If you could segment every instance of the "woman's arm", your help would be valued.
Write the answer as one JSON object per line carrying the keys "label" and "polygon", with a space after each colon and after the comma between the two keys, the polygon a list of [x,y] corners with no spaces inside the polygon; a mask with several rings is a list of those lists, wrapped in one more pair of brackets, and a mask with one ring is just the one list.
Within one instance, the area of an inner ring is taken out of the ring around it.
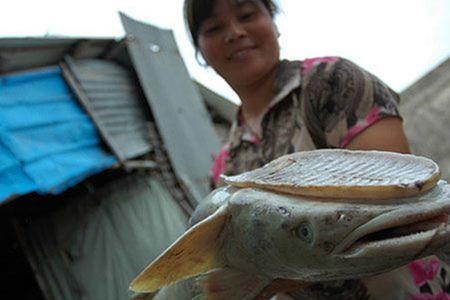
{"label": "woman's arm", "polygon": [[405,153],[410,153],[410,147],[404,132],[402,120],[396,117],[387,117],[380,120],[370,126],[353,138],[346,147],[347,149],[358,150],[378,150]]}

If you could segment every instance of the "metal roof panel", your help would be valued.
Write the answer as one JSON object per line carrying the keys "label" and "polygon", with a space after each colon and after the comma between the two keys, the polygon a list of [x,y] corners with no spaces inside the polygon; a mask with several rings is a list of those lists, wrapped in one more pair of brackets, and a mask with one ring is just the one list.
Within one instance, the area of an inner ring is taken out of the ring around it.
{"label": "metal roof panel", "polygon": [[151,151],[152,147],[148,130],[149,117],[145,100],[141,96],[137,85],[132,73],[116,63],[111,61],[95,59],[78,60],[66,57],[65,75],[69,83],[95,122],[106,142],[121,162],[143,155]]}
{"label": "metal roof panel", "polygon": [[127,33],[128,49],[147,99],[149,103],[171,161],[178,178],[188,187],[192,195],[198,200],[204,197],[209,191],[209,171],[213,161],[213,155],[219,152],[219,140],[215,133],[208,113],[195,86],[190,77],[180,55],[172,33],[168,30],[162,30],[152,26],[135,21],[121,13],[122,23]]}

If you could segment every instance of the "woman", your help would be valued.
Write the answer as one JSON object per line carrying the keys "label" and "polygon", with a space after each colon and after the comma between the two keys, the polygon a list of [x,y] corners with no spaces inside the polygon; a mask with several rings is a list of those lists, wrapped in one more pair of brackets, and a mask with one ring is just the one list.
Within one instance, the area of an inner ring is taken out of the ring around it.
{"label": "woman", "polygon": [[[185,16],[194,46],[205,62],[227,81],[240,98],[241,104],[237,118],[231,129],[229,140],[219,155],[213,168],[213,181],[217,185],[220,174],[236,174],[259,167],[280,156],[297,151],[311,150],[321,148],[341,148],[371,150],[382,150],[409,153],[410,149],[404,133],[398,109],[399,96],[377,78],[346,59],[335,57],[326,57],[294,61],[279,60],[278,32],[274,19],[277,9],[276,5],[270,0],[185,0]],[[366,299],[372,291],[370,286],[357,279],[339,282],[321,283],[290,295],[296,299]],[[433,275],[416,287],[408,273],[410,283],[406,291],[394,286],[395,294],[394,299],[422,291],[428,293],[441,293],[439,279],[431,280],[439,269],[433,259]],[[425,267],[431,264],[429,260],[422,262]]]}

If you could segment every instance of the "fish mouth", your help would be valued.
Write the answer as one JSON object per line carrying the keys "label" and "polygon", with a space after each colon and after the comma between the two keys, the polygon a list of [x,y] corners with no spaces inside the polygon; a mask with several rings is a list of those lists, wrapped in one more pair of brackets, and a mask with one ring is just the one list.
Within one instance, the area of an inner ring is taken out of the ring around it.
{"label": "fish mouth", "polygon": [[406,213],[400,216],[395,216],[393,212],[386,215],[382,215],[374,219],[359,227],[350,234],[333,250],[333,254],[343,257],[397,257],[404,257],[408,256],[417,257],[426,255],[431,252],[446,244],[450,238],[450,225],[448,225],[448,213],[442,212],[442,207],[439,212],[417,213]]}

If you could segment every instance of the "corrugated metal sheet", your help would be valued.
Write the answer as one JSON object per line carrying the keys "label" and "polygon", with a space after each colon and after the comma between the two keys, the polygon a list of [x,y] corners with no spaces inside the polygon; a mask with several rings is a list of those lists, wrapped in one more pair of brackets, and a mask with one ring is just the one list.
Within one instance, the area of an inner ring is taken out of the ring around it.
{"label": "corrugated metal sheet", "polygon": [[101,148],[99,136],[91,120],[77,103],[61,75],[60,68],[55,67],[16,75],[0,77],[0,203],[6,199],[33,191],[44,193],[58,194],[89,176],[112,166],[116,161],[114,157]]}
{"label": "corrugated metal sheet", "polygon": [[[13,39],[0,39],[0,74],[6,72],[28,69],[37,66],[60,63],[67,54],[71,54],[78,58],[91,58],[102,57],[114,60],[129,68],[133,68],[128,53],[126,46],[125,39],[116,40],[112,39],[66,38],[15,38]],[[229,124],[223,124],[222,118],[228,120],[232,118],[234,109],[228,100],[221,101],[224,99],[202,86],[199,89],[203,99],[208,106],[212,109],[212,116],[219,115],[217,129],[219,134],[226,138],[226,132]],[[167,142],[163,145],[156,145],[161,149],[159,157],[162,151],[166,152],[165,146]],[[188,176],[184,176],[186,180],[182,186],[186,189],[186,184],[191,180]],[[191,127],[187,123],[185,130],[194,130],[197,126]],[[172,129],[172,124],[166,124],[165,132]],[[180,57],[175,53],[176,58],[182,64]],[[178,171],[178,179],[184,175]],[[209,153],[205,158],[207,160],[211,159]],[[161,163],[157,161],[159,169],[161,167]],[[102,96],[110,97],[105,92]],[[1,157],[6,157],[8,155],[3,153]],[[205,109],[200,109],[202,115]],[[108,101],[104,101],[105,107]],[[168,119],[172,122],[172,116]],[[183,68],[185,76],[187,74]],[[179,111],[175,115],[180,115]],[[5,162],[7,158],[2,158]],[[207,181],[203,177],[202,181]],[[160,129],[158,134],[161,135]],[[9,187],[12,183],[10,180]],[[173,160],[171,156],[172,165]]]}
{"label": "corrugated metal sheet", "polygon": [[401,111],[405,122],[405,131],[409,140],[414,153],[429,157],[436,161],[439,165],[444,179],[450,180],[450,74],[450,57],[435,69],[415,83],[402,93]]}
{"label": "corrugated metal sheet", "polygon": [[239,107],[238,105],[223,97],[212,91],[203,85],[198,82],[195,82],[201,95],[208,107],[212,108],[219,116],[225,120],[230,124],[234,122]]}
{"label": "corrugated metal sheet", "polygon": [[152,147],[148,132],[150,114],[147,104],[140,93],[137,80],[128,70],[114,62],[105,60],[93,59],[77,60],[66,57],[67,68],[64,73],[70,85],[94,120],[102,135],[119,160],[123,162],[128,159],[134,158],[149,152]]}
{"label": "corrugated metal sheet", "polygon": [[109,49],[113,49],[119,42],[113,39],[109,39],[91,38],[87,39],[51,38],[8,38],[4,39],[0,39],[0,74],[8,73],[12,72],[58,64],[66,54],[79,59],[97,57],[104,55],[108,55]]}
{"label": "corrugated metal sheet", "polygon": [[[70,55],[74,58],[78,59],[93,58],[103,58],[112,59],[128,66],[132,67],[129,59],[124,40],[93,38],[55,38],[10,38],[0,39],[0,74],[19,71],[26,69],[42,67],[50,65],[55,65],[62,61],[65,56]],[[234,113],[236,105],[228,100],[213,92],[201,84],[197,83],[201,94],[207,104],[215,107],[218,112],[230,122]]]}
{"label": "corrugated metal sheet", "polygon": [[113,181],[90,193],[79,194],[67,199],[67,205],[41,216],[29,216],[24,220],[18,220],[16,224],[24,250],[35,272],[42,290],[48,299],[87,300],[97,300],[101,299],[116,300],[130,299],[131,293],[128,289],[131,280],[153,259],[158,255],[186,229],[187,216],[161,185],[147,175],[134,174]]}
{"label": "corrugated metal sheet", "polygon": [[128,37],[128,48],[147,99],[151,107],[155,119],[176,174],[181,181],[187,186],[193,196],[198,200],[202,199],[209,191],[208,182],[208,174],[213,161],[213,155],[219,152],[219,142],[206,109],[190,77],[179,53],[172,33],[167,30],[161,30],[155,27],[134,21],[121,13],[122,22]]}
{"label": "corrugated metal sheet", "polygon": [[238,109],[238,105],[226,99],[197,82],[195,82],[198,87],[200,93],[208,109],[209,113],[212,118],[214,124],[214,128],[217,135],[220,139],[222,146],[228,142],[229,132],[231,125],[235,120]]}

